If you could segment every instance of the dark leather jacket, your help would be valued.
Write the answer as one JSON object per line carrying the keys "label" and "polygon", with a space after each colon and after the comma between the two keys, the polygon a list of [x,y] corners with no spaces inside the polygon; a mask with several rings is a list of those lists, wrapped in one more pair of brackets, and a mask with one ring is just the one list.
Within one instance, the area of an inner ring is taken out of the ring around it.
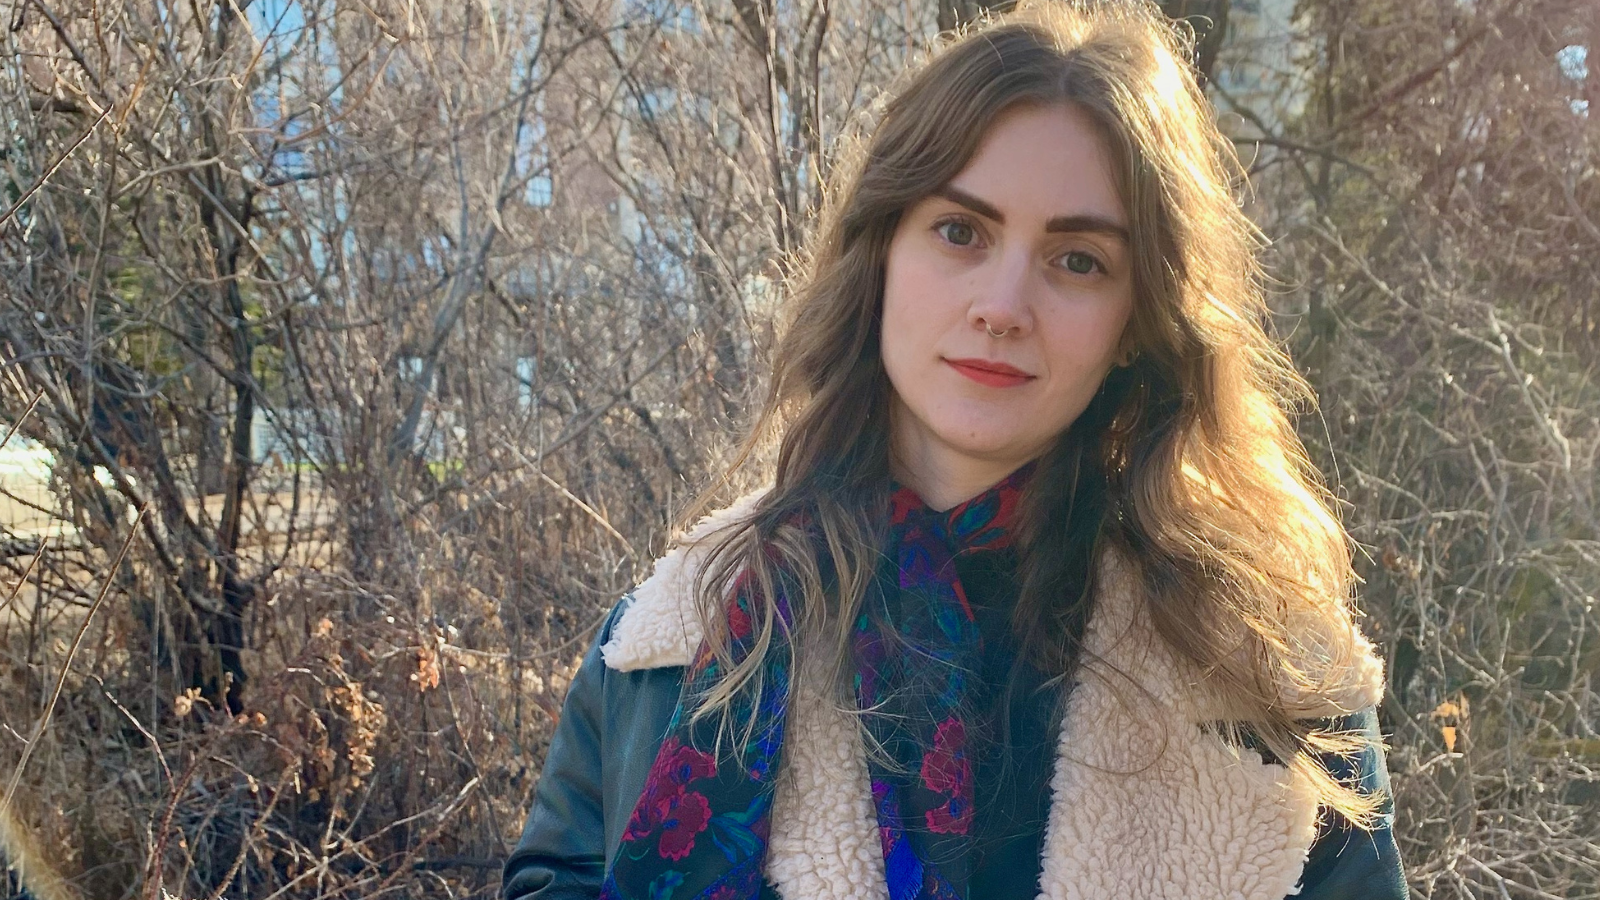
{"label": "dark leather jacket", "polygon": [[[504,900],[569,900],[595,898],[678,701],[682,668],[660,668],[623,672],[607,669],[599,653],[630,598],[626,598],[608,615],[572,682],[521,840],[505,865],[502,892]],[[1369,833],[1325,823],[1310,851],[1296,900],[1403,900],[1408,896],[1385,804],[1385,825]],[[1375,711],[1367,710],[1350,717],[1347,726],[1366,730],[1373,738],[1373,748],[1353,762],[1336,762],[1335,773],[1359,778],[1362,790],[1388,790],[1388,775],[1380,749]]]}

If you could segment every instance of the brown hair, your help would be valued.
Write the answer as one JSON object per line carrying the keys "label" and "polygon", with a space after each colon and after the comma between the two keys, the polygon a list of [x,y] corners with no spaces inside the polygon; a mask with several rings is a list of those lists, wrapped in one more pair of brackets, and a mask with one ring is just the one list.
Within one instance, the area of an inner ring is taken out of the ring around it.
{"label": "brown hair", "polygon": [[[1013,621],[1030,657],[1047,672],[1066,676],[1079,658],[1078,638],[1092,610],[1096,560],[1111,549],[1138,575],[1155,631],[1222,697],[1273,755],[1312,779],[1324,803],[1360,824],[1370,824],[1377,801],[1337,784],[1315,760],[1315,752],[1354,749],[1355,739],[1316,731],[1285,697],[1326,697],[1328,675],[1351,663],[1348,596],[1353,577],[1345,535],[1288,419],[1295,403],[1312,403],[1310,390],[1266,331],[1258,235],[1233,196],[1244,176],[1185,63],[1190,48],[1175,27],[1149,3],[1026,3],[1013,12],[981,21],[906,74],[873,127],[841,155],[818,227],[792,278],[788,320],[775,353],[769,396],[729,476],[777,440],[773,486],[745,520],[712,536],[697,598],[726,674],[695,713],[726,712],[737,692],[758,687],[764,658],[780,627],[771,604],[755,609],[755,651],[734,666],[720,628],[732,575],[747,571],[767,598],[780,571],[799,586],[792,646],[811,665],[793,668],[843,685],[849,664],[849,634],[883,543],[879,511],[887,506],[889,383],[880,358],[879,332],[887,250],[902,213],[961,172],[998,115],[1017,104],[1074,104],[1099,124],[1131,226],[1134,302],[1128,342],[1139,353],[1133,365],[1114,369],[1099,394],[1040,461],[1021,510],[1021,591]],[[799,516],[824,538],[825,549],[794,523]]]}

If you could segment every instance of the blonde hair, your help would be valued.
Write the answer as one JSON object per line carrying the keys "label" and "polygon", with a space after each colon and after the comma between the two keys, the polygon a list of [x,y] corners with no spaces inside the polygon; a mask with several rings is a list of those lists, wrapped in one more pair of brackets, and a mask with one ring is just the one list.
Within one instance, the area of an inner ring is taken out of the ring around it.
{"label": "blonde hair", "polygon": [[[1370,825],[1378,800],[1337,783],[1316,760],[1316,753],[1355,750],[1358,738],[1316,730],[1285,697],[1328,697],[1330,674],[1353,663],[1354,643],[1326,637],[1349,632],[1351,569],[1347,538],[1288,418],[1296,403],[1312,404],[1312,392],[1262,326],[1267,314],[1257,253],[1261,238],[1234,198],[1244,173],[1189,71],[1187,39],[1149,3],[1025,3],[1013,12],[981,20],[906,74],[869,132],[844,149],[814,237],[793,271],[788,321],[777,344],[768,398],[728,476],[752,462],[754,449],[776,440],[774,484],[749,517],[712,537],[697,596],[723,674],[694,714],[728,713],[740,691],[759,690],[767,650],[784,639],[812,665],[791,670],[831,679],[840,696],[848,679],[851,628],[879,558],[888,489],[888,382],[878,349],[886,252],[902,213],[962,171],[995,118],[1015,104],[1074,105],[1098,123],[1130,222],[1135,304],[1129,328],[1137,360],[1112,372],[1099,395],[1041,459],[1020,511],[1021,591],[1012,622],[1030,659],[1058,678],[1071,672],[1094,600],[1095,560],[1111,548],[1137,573],[1155,631],[1197,671],[1275,757],[1312,780],[1323,803],[1358,824]],[[732,660],[725,635],[726,587],[740,573],[753,580],[758,598],[771,598],[781,572],[791,588],[794,634],[785,638],[770,599],[751,610],[757,641],[744,660]]]}

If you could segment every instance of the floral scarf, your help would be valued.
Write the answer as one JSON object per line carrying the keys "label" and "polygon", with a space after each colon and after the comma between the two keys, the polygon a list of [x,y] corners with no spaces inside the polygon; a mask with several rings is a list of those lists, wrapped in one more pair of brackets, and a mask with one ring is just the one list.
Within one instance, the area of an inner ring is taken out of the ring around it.
{"label": "floral scarf", "polygon": [[[967,896],[974,802],[972,760],[968,749],[969,689],[984,652],[983,641],[954,564],[956,554],[1007,546],[1021,488],[1035,467],[1030,463],[980,495],[945,512],[933,511],[911,489],[896,485],[890,498],[888,555],[865,599],[853,636],[857,708],[876,710],[865,718],[870,736],[886,750],[889,760],[869,754],[871,792],[878,820],[889,900],[942,900]],[[767,650],[759,692],[743,692],[735,702],[733,722],[754,722],[748,735],[736,730],[737,745],[713,756],[718,716],[691,722],[684,704],[715,683],[723,671],[705,644],[685,676],[685,688],[601,890],[602,900],[754,900],[764,895],[764,869],[789,696],[791,653],[781,640]],[[744,659],[753,647],[753,579],[737,581],[727,615],[732,658]],[[774,606],[785,626],[791,622],[790,585],[779,579]]]}

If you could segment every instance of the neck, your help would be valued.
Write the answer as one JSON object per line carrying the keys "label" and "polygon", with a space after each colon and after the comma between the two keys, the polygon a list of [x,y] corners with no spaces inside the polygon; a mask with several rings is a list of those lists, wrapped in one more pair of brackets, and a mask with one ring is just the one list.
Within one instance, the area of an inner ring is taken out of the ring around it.
{"label": "neck", "polygon": [[943,477],[935,473],[926,477],[891,461],[891,473],[896,481],[912,488],[929,508],[941,512],[952,508],[974,497],[1003,480],[1011,471],[996,471],[989,475],[981,475],[974,473],[952,473]]}
{"label": "neck", "polygon": [[981,494],[1026,464],[1027,460],[997,460],[977,459],[923,447],[909,453],[892,447],[890,454],[890,473],[894,480],[912,489],[931,510],[945,511]]}

